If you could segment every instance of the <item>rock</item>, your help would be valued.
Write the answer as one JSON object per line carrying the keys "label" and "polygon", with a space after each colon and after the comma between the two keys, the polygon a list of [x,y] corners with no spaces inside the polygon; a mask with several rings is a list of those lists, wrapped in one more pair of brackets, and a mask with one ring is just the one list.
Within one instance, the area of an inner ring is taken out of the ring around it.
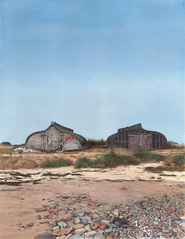
{"label": "rock", "polygon": [[157,225],[155,226],[159,225],[159,221],[155,220],[154,222],[153,220],[153,225]]}
{"label": "rock", "polygon": [[104,223],[108,225],[109,223],[110,225],[110,221],[108,220],[101,220],[101,223]]}
{"label": "rock", "polygon": [[55,231],[59,231],[60,229],[60,227],[58,226],[56,226],[52,228],[53,232]]}
{"label": "rock", "polygon": [[179,224],[180,229],[184,231],[185,233],[185,222],[184,221]]}
{"label": "rock", "polygon": [[56,236],[49,232],[43,232],[45,233],[41,233],[35,236],[34,239],[56,239],[57,236]]}
{"label": "rock", "polygon": [[86,228],[79,228],[81,229],[76,229],[75,232],[75,234],[79,234],[80,235],[86,232]]}
{"label": "rock", "polygon": [[78,235],[74,235],[69,238],[70,239],[84,239],[82,236]]}
{"label": "rock", "polygon": [[77,224],[81,223],[81,219],[79,218],[75,218],[74,223]]}
{"label": "rock", "polygon": [[99,227],[101,223],[99,221],[95,221],[94,220],[93,225]]}
{"label": "rock", "polygon": [[84,216],[84,218],[83,216],[81,220],[83,224],[87,224],[91,222],[91,218],[87,216]]}
{"label": "rock", "polygon": [[64,235],[61,236],[56,238],[57,239],[66,239],[66,236]]}
{"label": "rock", "polygon": [[57,210],[51,209],[49,212],[49,214],[57,214],[58,213]]}
{"label": "rock", "polygon": [[100,204],[101,203],[93,202],[88,202],[88,205],[95,206],[99,206]]}
{"label": "rock", "polygon": [[84,225],[82,224],[75,224],[74,227],[74,229],[77,229],[84,228]]}
{"label": "rock", "polygon": [[104,234],[109,235],[107,234],[112,234],[113,232],[113,230],[111,229],[105,229]]}
{"label": "rock", "polygon": [[62,235],[65,235],[66,233],[65,227],[64,229],[58,231],[54,231],[53,234],[56,235],[60,235],[58,236]]}
{"label": "rock", "polygon": [[89,224],[85,226],[86,231],[89,232],[91,231],[91,228]]}
{"label": "rock", "polygon": [[175,233],[178,233],[178,230],[175,228],[174,228],[171,230]]}
{"label": "rock", "polygon": [[95,226],[90,227],[93,229],[91,230],[95,230],[98,229],[99,226],[97,225]]}
{"label": "rock", "polygon": [[105,230],[107,225],[104,223],[103,223],[98,227],[102,230]]}
{"label": "rock", "polygon": [[104,237],[102,233],[97,233],[94,238],[95,239],[104,239]]}
{"label": "rock", "polygon": [[119,212],[117,211],[116,211],[112,212],[112,213],[114,217],[119,217]]}
{"label": "rock", "polygon": [[142,201],[141,203],[141,207],[145,207],[149,204],[145,201]]}
{"label": "rock", "polygon": [[96,231],[92,231],[90,232],[86,232],[84,235],[85,239],[90,239],[95,237],[93,236],[95,236],[97,232]]}
{"label": "rock", "polygon": [[58,222],[58,224],[61,228],[62,230],[64,226],[65,228],[65,222],[61,221],[62,222]]}
{"label": "rock", "polygon": [[84,212],[82,212],[78,214],[80,216],[78,217],[83,217],[84,216]]}
{"label": "rock", "polygon": [[34,224],[33,222],[28,224],[27,223],[27,227],[31,227],[35,225]]}
{"label": "rock", "polygon": [[75,224],[71,221],[68,221],[67,224],[69,227],[74,227]]}
{"label": "rock", "polygon": [[70,227],[66,228],[66,233],[70,233],[73,229],[73,227]]}
{"label": "rock", "polygon": [[126,187],[122,187],[121,190],[127,190],[127,188]]}
{"label": "rock", "polygon": [[114,218],[111,223],[118,225],[126,225],[129,223],[123,218]]}

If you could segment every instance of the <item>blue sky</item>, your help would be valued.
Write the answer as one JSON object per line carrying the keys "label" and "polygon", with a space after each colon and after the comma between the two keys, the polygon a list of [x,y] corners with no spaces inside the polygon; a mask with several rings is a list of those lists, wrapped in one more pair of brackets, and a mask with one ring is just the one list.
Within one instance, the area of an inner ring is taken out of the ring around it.
{"label": "blue sky", "polygon": [[185,4],[183,0],[124,0],[71,0],[67,1],[61,0],[18,0],[15,5],[15,0],[0,0],[0,110],[0,142],[9,141],[14,144],[24,143],[27,136],[33,132],[46,129],[52,121],[73,129],[77,133],[81,134],[87,138],[105,139],[111,134],[116,133],[117,129],[142,122],[143,128],[162,132],[168,139],[180,143],[185,142],[185,101],[184,94],[185,90],[184,57],[185,51],[184,40]]}

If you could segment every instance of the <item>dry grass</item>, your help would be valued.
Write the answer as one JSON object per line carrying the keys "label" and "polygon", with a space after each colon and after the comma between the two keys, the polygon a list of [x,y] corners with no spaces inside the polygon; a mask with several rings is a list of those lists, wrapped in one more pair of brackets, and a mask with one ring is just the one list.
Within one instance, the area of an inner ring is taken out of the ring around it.
{"label": "dry grass", "polygon": [[[92,160],[103,157],[103,155],[105,155],[110,152],[110,148],[93,148],[82,151],[69,152],[61,153],[53,153],[39,152],[35,153],[15,152],[13,151],[14,147],[12,146],[8,146],[0,145],[0,169],[13,169],[24,168],[26,169],[38,167],[47,159],[52,160],[50,161],[55,161],[60,158],[64,158],[71,161],[73,164],[81,157],[86,157]],[[167,158],[164,161],[164,165],[167,163],[172,162],[173,159],[175,155],[185,154],[185,147],[181,147],[177,149],[163,149],[152,151],[150,152],[157,155],[163,155]],[[113,149],[116,154],[122,155],[130,157],[133,155],[133,151],[121,148],[118,148],[114,147]]]}

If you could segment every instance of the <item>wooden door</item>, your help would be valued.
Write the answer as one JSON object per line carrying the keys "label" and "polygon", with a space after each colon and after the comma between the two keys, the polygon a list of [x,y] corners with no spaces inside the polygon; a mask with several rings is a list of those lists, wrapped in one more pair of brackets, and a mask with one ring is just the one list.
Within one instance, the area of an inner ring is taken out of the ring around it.
{"label": "wooden door", "polygon": [[137,149],[141,148],[145,150],[152,150],[152,134],[145,134],[141,133],[143,134],[129,134],[128,137],[128,148],[133,150],[137,150]]}

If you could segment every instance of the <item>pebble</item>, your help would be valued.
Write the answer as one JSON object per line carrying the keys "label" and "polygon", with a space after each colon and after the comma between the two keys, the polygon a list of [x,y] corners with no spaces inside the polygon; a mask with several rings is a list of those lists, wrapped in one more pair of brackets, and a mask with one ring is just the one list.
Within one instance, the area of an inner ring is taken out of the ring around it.
{"label": "pebble", "polygon": [[71,239],[84,239],[82,236],[78,235],[74,235],[69,238]]}
{"label": "pebble", "polygon": [[84,235],[85,238],[88,239],[94,238],[94,236],[98,233],[95,231],[89,231],[91,232],[86,232]]}
{"label": "pebble", "polygon": [[[144,239],[178,239],[185,238],[185,219],[184,210],[185,194],[180,193],[170,197],[167,195],[158,198],[153,196],[146,198],[141,201],[131,200],[127,201],[123,204],[115,204],[111,205],[97,202],[96,203],[92,202],[89,196],[85,196],[85,194],[81,197],[74,196],[67,199],[62,199],[63,205],[65,201],[64,211],[60,206],[56,204],[56,209],[52,209],[58,212],[56,215],[52,214],[51,220],[53,217],[53,222],[50,226],[52,233],[46,235],[53,236],[58,236],[57,239],[125,239],[135,239],[133,238]],[[78,212],[76,208],[66,207],[72,204],[81,203],[83,209],[83,200],[85,197],[88,202],[87,211],[83,211]],[[63,219],[57,220],[61,211],[68,214]],[[56,238],[56,237],[36,237],[34,239],[45,239]],[[49,205],[45,207],[48,212],[51,210]]]}

